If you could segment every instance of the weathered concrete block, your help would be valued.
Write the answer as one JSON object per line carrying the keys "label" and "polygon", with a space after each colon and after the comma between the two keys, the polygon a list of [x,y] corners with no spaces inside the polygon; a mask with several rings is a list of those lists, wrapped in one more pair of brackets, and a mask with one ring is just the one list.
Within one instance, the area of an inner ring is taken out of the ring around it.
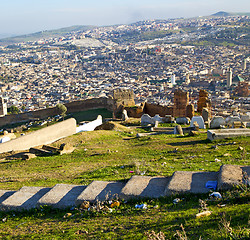
{"label": "weathered concrete block", "polygon": [[157,198],[163,196],[165,188],[169,180],[169,178],[165,177],[158,177],[138,176],[133,176],[128,182],[122,190],[121,193],[121,197],[125,199],[131,198],[142,197],[148,197]]}
{"label": "weathered concrete block", "polygon": [[112,199],[116,196],[120,196],[121,189],[123,188],[125,184],[121,182],[98,181],[97,181],[93,181],[92,183],[88,185],[84,191],[78,196],[75,202],[77,206],[78,205],[81,204],[84,200],[92,202],[97,200],[102,201]]}
{"label": "weathered concrete block", "polygon": [[73,118],[66,120],[50,126],[36,131],[5,143],[0,144],[0,153],[12,151],[25,150],[27,150],[33,147],[46,144],[49,144],[64,137],[66,137],[72,135],[76,133],[76,120]]}
{"label": "weathered concrete block", "polygon": [[77,198],[83,191],[86,187],[87,186],[78,185],[58,184],[57,184],[48,192],[37,202],[37,206],[42,205],[49,205],[55,208],[63,208],[70,207],[75,205],[75,201]]}
{"label": "weathered concrete block", "polygon": [[204,193],[209,192],[209,189],[205,187],[208,180],[209,181],[217,181],[218,173],[216,172],[202,172],[176,171],[171,178],[168,185],[166,187],[165,191],[165,195],[169,195],[179,193]]}
{"label": "weathered concrete block", "polygon": [[242,183],[242,179],[243,175],[241,167],[236,165],[222,165],[219,171],[218,180],[218,190],[225,190],[230,189],[234,186],[239,184]]}
{"label": "weathered concrete block", "polygon": [[[16,192],[14,191],[4,190],[0,190],[0,204],[9,197]],[[0,207],[1,209],[1,205]]]}
{"label": "weathered concrete block", "polygon": [[28,210],[36,207],[38,200],[45,194],[50,190],[50,188],[34,187],[22,187],[21,189],[13,194],[5,200],[0,204],[0,209],[3,210]]}
{"label": "weathered concrete block", "polygon": [[147,114],[143,114],[141,118],[141,125],[144,126],[151,124],[154,124],[154,120],[151,118],[153,117],[151,117]]}
{"label": "weathered concrete block", "polygon": [[250,129],[244,128],[236,128],[234,129],[227,129],[209,130],[207,132],[207,139],[211,140],[211,141],[220,139],[229,138],[244,136],[250,136]]}

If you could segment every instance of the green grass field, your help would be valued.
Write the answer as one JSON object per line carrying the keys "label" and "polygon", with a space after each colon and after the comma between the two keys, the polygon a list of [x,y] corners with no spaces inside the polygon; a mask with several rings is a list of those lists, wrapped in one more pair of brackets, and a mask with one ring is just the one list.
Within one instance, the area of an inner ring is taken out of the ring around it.
{"label": "green grass field", "polygon": [[[95,180],[128,180],[132,175],[143,173],[150,176],[171,176],[176,170],[197,171],[218,171],[222,164],[249,165],[250,137],[220,140],[215,142],[206,141],[206,132],[201,132],[198,136],[156,135],[139,138],[135,138],[137,131],[144,132],[145,130],[132,127],[125,132],[122,127],[112,131],[101,130],[92,132],[83,132],[61,140],[53,145],[58,146],[62,143],[71,143],[76,149],[73,153],[60,156],[39,157],[29,160],[9,159],[1,158],[0,163],[0,189],[10,189],[17,190],[23,186],[32,186],[51,187],[58,183],[80,184],[86,185]],[[230,192],[223,192],[223,199],[219,201],[207,201],[208,209],[213,212],[210,216],[198,219],[194,216],[200,211],[199,199],[208,200],[208,194],[202,195],[189,195],[179,196],[183,200],[176,205],[172,203],[175,196],[158,199],[140,199],[128,202],[121,202],[121,206],[111,212],[104,210],[81,211],[76,209],[72,210],[56,210],[46,207],[40,210],[34,210],[21,213],[13,212],[0,212],[0,239],[140,239],[151,239],[147,235],[154,231],[155,235],[161,232],[165,235],[165,239],[199,239],[200,235],[204,239],[249,239],[249,190],[245,187],[239,187]],[[148,209],[135,209],[135,204],[147,203]],[[177,233],[184,234],[181,223],[188,238],[181,238]],[[62,218],[67,213],[73,213],[70,217]],[[243,150],[238,150],[239,146],[243,147]],[[217,148],[212,147],[217,144]]]}

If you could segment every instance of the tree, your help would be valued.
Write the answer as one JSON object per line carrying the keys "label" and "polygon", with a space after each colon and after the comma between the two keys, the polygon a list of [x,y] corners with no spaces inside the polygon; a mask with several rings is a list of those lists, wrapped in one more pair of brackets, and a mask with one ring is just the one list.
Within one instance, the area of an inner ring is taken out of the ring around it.
{"label": "tree", "polygon": [[63,118],[63,121],[65,116],[66,116],[67,108],[65,105],[61,104],[57,104],[56,107],[59,113]]}
{"label": "tree", "polygon": [[19,108],[13,105],[8,109],[8,112],[11,114],[17,114],[21,111],[18,109]]}

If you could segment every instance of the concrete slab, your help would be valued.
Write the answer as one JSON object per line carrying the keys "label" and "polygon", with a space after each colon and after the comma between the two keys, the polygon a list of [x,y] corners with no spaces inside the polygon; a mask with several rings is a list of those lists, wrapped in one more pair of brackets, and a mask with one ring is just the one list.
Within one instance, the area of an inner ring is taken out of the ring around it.
{"label": "concrete slab", "polygon": [[[120,193],[122,189],[125,185],[125,183],[119,182],[99,181],[93,181],[92,183],[88,185],[84,191],[79,195],[75,202],[77,206],[78,205],[80,204],[85,200],[92,202],[96,200],[103,201],[107,199],[113,199],[116,195],[120,196]],[[106,198],[106,197],[108,193],[108,198]]]}
{"label": "concrete slab", "polygon": [[14,191],[4,190],[0,190],[0,204],[9,197],[16,192]]}
{"label": "concrete slab", "polygon": [[245,167],[241,167],[241,168],[243,172],[243,183],[250,185],[250,166],[243,166]]}
{"label": "concrete slab", "polygon": [[241,184],[242,183],[243,173],[241,167],[242,166],[232,165],[222,165],[219,171],[218,182],[218,190],[225,190],[230,189],[235,185]]}
{"label": "concrete slab", "polygon": [[220,139],[229,138],[245,136],[250,136],[250,129],[244,128],[234,128],[232,129],[227,129],[209,130],[207,132],[207,139],[211,140],[211,141]]}
{"label": "concrete slab", "polygon": [[218,176],[218,172],[194,172],[182,171],[178,171],[174,173],[165,190],[165,195],[169,195],[179,193],[206,193],[210,191],[211,190],[205,187],[207,182],[210,181],[217,181]]}
{"label": "concrete slab", "polygon": [[139,176],[133,176],[127,183],[121,192],[121,197],[125,199],[131,198],[142,197],[157,198],[163,196],[164,196],[164,191],[169,181],[169,178],[165,177],[159,177]]}
{"label": "concrete slab", "polygon": [[33,187],[22,187],[21,189],[13,194],[5,200],[0,204],[0,209],[5,211],[12,210],[28,210],[36,207],[37,202],[42,196],[48,192],[51,188]]}
{"label": "concrete slab", "polygon": [[77,198],[82,192],[86,187],[87,186],[79,185],[78,185],[58,184],[57,184],[38,201],[37,206],[42,205],[49,205],[55,208],[65,208],[70,207],[75,205],[75,201]]}

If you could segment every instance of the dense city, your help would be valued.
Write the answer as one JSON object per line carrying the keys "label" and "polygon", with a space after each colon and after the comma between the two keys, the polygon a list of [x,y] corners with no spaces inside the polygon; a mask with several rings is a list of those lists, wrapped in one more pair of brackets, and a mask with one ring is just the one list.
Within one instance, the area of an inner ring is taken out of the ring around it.
{"label": "dense city", "polygon": [[[134,91],[136,103],[144,102],[157,103],[165,106],[171,104],[175,89],[181,89],[189,92],[191,102],[197,107],[198,92],[201,88],[209,91],[214,113],[234,110],[249,111],[249,49],[247,43],[237,44],[224,42],[220,44],[206,44],[205,39],[217,39],[229,29],[238,29],[244,27],[249,27],[249,16],[236,16],[220,17],[216,16],[208,18],[161,20],[144,21],[128,25],[120,25],[105,27],[91,27],[87,30],[70,32],[60,37],[53,37],[18,43],[10,45],[4,45],[0,47],[0,66],[1,94],[8,107],[15,106],[23,112],[54,106],[59,103],[65,103],[88,98],[108,96],[114,88],[126,88]],[[234,40],[246,38],[246,34],[240,34]],[[198,43],[194,41],[201,39]]]}

